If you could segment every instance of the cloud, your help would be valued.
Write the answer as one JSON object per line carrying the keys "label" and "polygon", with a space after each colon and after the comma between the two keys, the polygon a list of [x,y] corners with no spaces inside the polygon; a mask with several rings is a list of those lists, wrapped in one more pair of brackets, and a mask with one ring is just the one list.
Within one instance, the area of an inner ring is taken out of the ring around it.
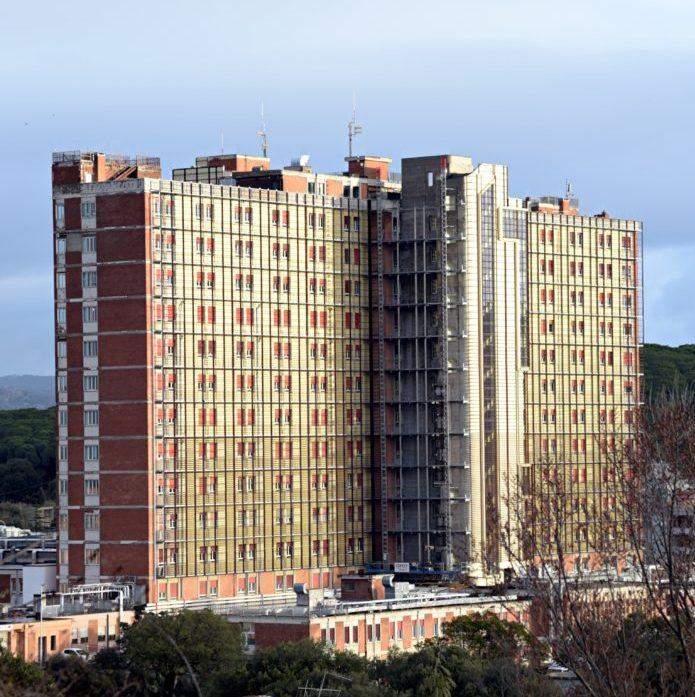
{"label": "cloud", "polygon": [[24,373],[37,374],[49,374],[53,372],[54,364],[54,336],[52,324],[53,310],[53,288],[51,272],[29,272],[0,276],[0,326],[5,328],[0,346],[0,374]]}
{"label": "cloud", "polygon": [[645,340],[676,345],[695,342],[693,330],[695,326],[695,276],[692,269],[695,256],[695,243],[688,246],[672,246],[645,251],[644,270],[645,292]]}

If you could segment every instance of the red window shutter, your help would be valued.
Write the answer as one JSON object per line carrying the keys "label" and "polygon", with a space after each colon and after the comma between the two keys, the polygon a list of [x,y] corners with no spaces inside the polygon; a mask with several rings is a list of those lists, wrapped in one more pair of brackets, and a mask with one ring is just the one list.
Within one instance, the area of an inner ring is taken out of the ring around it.
{"label": "red window shutter", "polygon": [[316,311],[311,310],[309,314],[309,325],[312,329],[316,327],[316,318],[317,314]]}
{"label": "red window shutter", "polygon": [[313,246],[309,246],[308,251],[308,257],[310,261],[314,261],[315,259],[315,246],[311,245]]}
{"label": "red window shutter", "polygon": [[215,340],[212,340],[208,341],[208,351],[210,355],[215,355],[216,351],[216,342]]}
{"label": "red window shutter", "polygon": [[215,323],[216,317],[216,308],[214,307],[208,307],[207,311],[207,315],[208,323],[213,324]]}
{"label": "red window shutter", "polygon": [[346,330],[347,329],[351,329],[352,323],[352,316],[350,312],[346,312],[344,322]]}
{"label": "red window shutter", "polygon": [[287,309],[283,311],[283,322],[284,326],[289,327],[291,324],[291,314],[289,309]]}
{"label": "red window shutter", "polygon": [[319,249],[319,260],[321,261],[325,261],[326,257],[326,250],[325,246],[320,246]]}
{"label": "red window shutter", "polygon": [[243,425],[243,410],[241,409],[237,409],[236,414],[236,425],[240,426]]}
{"label": "red window shutter", "polygon": [[205,425],[205,410],[203,409],[199,409],[198,412],[198,425],[201,426]]}
{"label": "red window shutter", "polygon": [[354,321],[355,329],[360,329],[361,327],[361,315],[358,311],[354,316]]}
{"label": "red window shutter", "polygon": [[247,308],[246,313],[246,323],[250,325],[254,325],[254,312],[253,308]]}
{"label": "red window shutter", "polygon": [[279,342],[275,342],[273,346],[273,353],[275,358],[279,358],[281,354],[281,345]]}
{"label": "red window shutter", "polygon": [[243,323],[243,317],[242,308],[235,308],[235,321],[237,325],[242,325]]}
{"label": "red window shutter", "polygon": [[272,317],[273,319],[273,325],[275,326],[279,326],[280,322],[280,310],[278,309],[273,309]]}
{"label": "red window shutter", "polygon": [[359,248],[355,248],[354,251],[354,263],[357,265],[361,264],[360,263],[360,252]]}
{"label": "red window shutter", "polygon": [[325,311],[321,311],[319,317],[319,321],[321,329],[326,327],[326,313]]}

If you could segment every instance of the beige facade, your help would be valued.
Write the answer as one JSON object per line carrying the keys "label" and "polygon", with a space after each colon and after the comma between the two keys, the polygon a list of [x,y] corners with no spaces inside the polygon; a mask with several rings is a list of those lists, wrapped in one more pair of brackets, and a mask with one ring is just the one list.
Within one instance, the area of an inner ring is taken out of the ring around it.
{"label": "beige facade", "polygon": [[532,465],[532,491],[537,503],[560,487],[571,499],[564,540],[567,549],[587,557],[594,550],[613,546],[620,536],[620,493],[616,468],[623,466],[622,453],[631,443],[640,392],[641,294],[641,224],[637,221],[612,219],[607,216],[582,217],[575,209],[565,213],[541,203],[529,215],[529,346],[531,365],[527,386],[527,443]]}
{"label": "beige facade", "polygon": [[[153,330],[155,363],[154,398],[156,493],[162,504],[156,522],[159,562],[164,575],[203,575],[214,568],[234,572],[363,565],[371,556],[370,389],[368,331],[367,216],[365,201],[191,183],[148,181],[153,219]],[[173,355],[167,351],[172,341],[176,343]]]}

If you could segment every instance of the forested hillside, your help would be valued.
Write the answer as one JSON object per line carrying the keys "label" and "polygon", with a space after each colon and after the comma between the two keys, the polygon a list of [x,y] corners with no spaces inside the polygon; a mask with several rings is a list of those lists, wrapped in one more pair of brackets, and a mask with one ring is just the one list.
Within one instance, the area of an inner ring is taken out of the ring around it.
{"label": "forested hillside", "polygon": [[31,503],[41,503],[54,497],[55,465],[55,437],[54,408],[40,410],[34,409],[24,409],[0,411],[0,501],[13,501]]}
{"label": "forested hillside", "polygon": [[645,344],[643,352],[643,369],[645,376],[645,396],[654,395],[675,386],[695,388],[695,344],[687,344],[676,347],[654,344]]}

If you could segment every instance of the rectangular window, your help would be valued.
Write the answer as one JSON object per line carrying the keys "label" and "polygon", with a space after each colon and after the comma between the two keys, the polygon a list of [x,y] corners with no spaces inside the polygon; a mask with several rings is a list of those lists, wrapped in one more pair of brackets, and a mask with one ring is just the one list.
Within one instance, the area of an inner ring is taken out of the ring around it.
{"label": "rectangular window", "polygon": [[98,409],[85,409],[84,414],[84,423],[86,427],[94,426],[98,426],[99,422],[99,414]]}
{"label": "rectangular window", "polygon": [[99,388],[99,375],[85,375],[83,384],[85,392],[96,392]]}
{"label": "rectangular window", "polygon": [[99,512],[86,512],[84,518],[85,530],[99,530]]}
{"label": "rectangular window", "polygon": [[99,457],[99,445],[94,444],[90,445],[84,445],[84,457],[85,461],[97,461]]}
{"label": "rectangular window", "polygon": [[82,276],[82,288],[92,288],[97,286],[97,273],[94,269],[94,271],[83,271]]}
{"label": "rectangular window", "polygon": [[97,321],[97,305],[83,305],[82,312],[83,318],[83,322],[88,323]]}
{"label": "rectangular window", "polygon": [[96,253],[96,237],[93,235],[87,235],[82,238],[82,253]]}
{"label": "rectangular window", "polygon": [[90,218],[95,217],[96,213],[96,203],[92,202],[82,201],[80,208],[82,217],[86,217]]}
{"label": "rectangular window", "polygon": [[86,357],[96,357],[98,354],[98,343],[96,339],[85,339],[83,343],[83,355]]}
{"label": "rectangular window", "polygon": [[95,478],[85,478],[85,495],[99,495],[99,479]]}

